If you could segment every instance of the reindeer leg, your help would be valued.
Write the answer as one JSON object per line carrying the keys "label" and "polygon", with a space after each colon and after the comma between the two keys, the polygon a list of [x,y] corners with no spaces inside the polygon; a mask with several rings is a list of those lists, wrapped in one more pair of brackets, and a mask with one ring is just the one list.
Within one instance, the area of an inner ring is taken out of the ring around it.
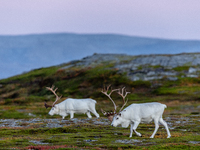
{"label": "reindeer leg", "polygon": [[88,118],[92,118],[92,117],[89,111],[87,112],[86,113],[88,117]]}
{"label": "reindeer leg", "polygon": [[159,127],[158,121],[157,117],[155,120],[154,118],[155,128],[155,129],[153,133],[150,138],[154,138],[155,135]]}
{"label": "reindeer leg", "polygon": [[94,114],[97,118],[99,118],[99,114],[97,113],[95,109],[91,109],[90,112]]}
{"label": "reindeer leg", "polygon": [[73,119],[74,117],[74,112],[70,112],[70,119]]}
{"label": "reindeer leg", "polygon": [[165,128],[166,130],[168,135],[167,138],[170,138],[171,136],[170,132],[169,131],[167,123],[162,119],[164,118],[160,118],[159,121]]}
{"label": "reindeer leg", "polygon": [[137,135],[141,137],[142,137],[141,133],[137,132],[136,130],[140,122],[135,122],[134,125],[133,130],[136,134]]}
{"label": "reindeer leg", "polygon": [[132,137],[133,129],[133,124],[131,124],[130,129],[130,136],[128,137]]}
{"label": "reindeer leg", "polygon": [[[142,136],[141,133],[137,132],[136,130],[140,122],[139,121],[135,121],[137,122],[134,122],[134,124],[132,128],[132,129],[136,134],[137,135],[141,137]],[[132,137],[132,135],[129,136]]]}

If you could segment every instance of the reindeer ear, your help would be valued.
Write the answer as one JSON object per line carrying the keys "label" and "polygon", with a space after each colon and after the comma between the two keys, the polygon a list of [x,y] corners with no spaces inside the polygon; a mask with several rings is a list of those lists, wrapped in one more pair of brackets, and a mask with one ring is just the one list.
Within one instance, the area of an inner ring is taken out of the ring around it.
{"label": "reindeer ear", "polygon": [[46,108],[47,109],[49,107],[53,107],[50,105],[46,104],[46,103],[45,101],[44,105]]}
{"label": "reindeer ear", "polygon": [[44,105],[46,108],[47,110],[48,107],[46,103],[44,103]]}

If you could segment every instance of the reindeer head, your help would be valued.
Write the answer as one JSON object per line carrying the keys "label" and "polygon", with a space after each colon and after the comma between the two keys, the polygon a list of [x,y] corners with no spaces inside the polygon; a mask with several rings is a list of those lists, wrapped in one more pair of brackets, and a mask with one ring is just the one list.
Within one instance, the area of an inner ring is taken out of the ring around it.
{"label": "reindeer head", "polygon": [[[101,110],[104,116],[105,115],[112,123],[113,119],[114,116],[119,114],[122,110],[126,104],[128,100],[128,98],[125,102],[125,97],[126,97],[128,93],[131,93],[129,92],[125,92],[125,95],[124,92],[125,87],[123,87],[121,91],[123,92],[120,92],[120,89],[116,89],[112,90],[111,91],[108,95],[108,91],[110,87],[110,84],[109,87],[108,85],[106,89],[104,86],[104,88],[101,92],[107,96],[112,102],[114,106],[114,111],[107,112],[102,109]],[[123,99],[123,105],[120,110],[118,114],[116,111],[116,109],[117,107],[115,103],[112,99],[111,96],[112,92],[113,92],[115,91],[119,91],[117,92]]]}
{"label": "reindeer head", "polygon": [[55,102],[51,105],[48,105],[45,101],[44,107],[45,105],[46,109],[49,107],[54,107],[56,103],[59,99],[61,99],[62,96],[59,97],[56,93],[56,90],[59,88],[54,89],[54,88],[53,84],[51,88],[49,87],[45,87],[52,92],[56,97],[56,98]]}

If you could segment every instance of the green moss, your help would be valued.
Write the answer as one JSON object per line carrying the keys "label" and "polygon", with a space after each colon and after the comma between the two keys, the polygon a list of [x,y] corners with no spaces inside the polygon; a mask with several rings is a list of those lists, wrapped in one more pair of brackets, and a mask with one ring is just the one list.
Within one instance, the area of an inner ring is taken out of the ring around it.
{"label": "green moss", "polygon": [[77,133],[77,130],[68,128],[53,128],[49,129],[45,128],[41,128],[39,129],[31,129],[21,130],[20,133],[23,134],[52,134],[67,133]]}
{"label": "green moss", "polygon": [[21,75],[16,76],[1,80],[0,84],[1,83],[4,83],[12,81],[13,82],[21,81],[24,82],[28,80],[32,80],[36,78],[43,78],[45,76],[50,76],[54,74],[58,69],[58,67],[50,67],[46,68],[41,68],[33,70],[27,73],[25,73]]}
{"label": "green moss", "polygon": [[[140,124],[137,131],[142,133],[144,137],[139,137],[134,134],[132,139],[128,137],[129,133],[129,129],[119,128],[114,128],[110,126],[101,125],[79,124],[77,125],[72,125],[68,127],[58,128],[43,128],[27,129],[29,128],[21,129],[0,129],[0,135],[2,139],[0,142],[0,145],[5,148],[19,147],[20,149],[32,145],[36,145],[30,142],[33,141],[39,141],[42,143],[48,143],[48,146],[61,145],[74,146],[78,149],[82,148],[93,149],[103,148],[110,149],[154,149],[180,149],[178,148],[187,149],[193,149],[198,148],[199,144],[191,144],[190,141],[198,141],[200,137],[199,135],[194,136],[195,130],[194,133],[191,131],[186,134],[179,134],[179,129],[182,133],[181,128],[180,128],[173,132],[171,131],[173,137],[169,139],[163,138],[159,138],[156,136],[164,135],[166,134],[165,130],[161,128],[156,135],[155,139],[151,139],[147,138],[153,133],[154,127],[153,125]],[[116,140],[129,141],[133,140],[133,142],[125,143],[116,142]],[[139,142],[134,142],[134,140],[141,141]]]}
{"label": "green moss", "polygon": [[131,86],[135,88],[150,88],[151,86],[151,82],[149,81],[145,81],[139,80],[137,81],[131,82]]}
{"label": "green moss", "polygon": [[189,144],[185,144],[183,143],[181,144],[171,144],[161,145],[149,147],[146,148],[149,150],[158,150],[162,149],[165,150],[178,150],[182,149],[191,150],[195,150],[199,147],[194,145]]}
{"label": "green moss", "polygon": [[194,86],[190,87],[184,86],[186,87],[162,87],[158,88],[155,90],[154,91],[155,94],[160,95],[194,95],[194,94],[199,92],[200,88],[199,86]]}
{"label": "green moss", "polygon": [[190,67],[191,66],[179,66],[172,69],[179,72],[184,71],[188,71]]}
{"label": "green moss", "polygon": [[2,111],[1,109],[0,114],[0,118],[5,119],[18,119],[25,118],[26,119],[31,117],[27,114],[29,113],[25,113],[19,112],[15,110],[4,110]]}

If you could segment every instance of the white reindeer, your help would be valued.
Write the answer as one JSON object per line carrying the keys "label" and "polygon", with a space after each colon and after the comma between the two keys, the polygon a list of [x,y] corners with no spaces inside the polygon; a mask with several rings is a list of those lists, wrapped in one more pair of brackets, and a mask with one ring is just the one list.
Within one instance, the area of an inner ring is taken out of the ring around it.
{"label": "white reindeer", "polygon": [[61,96],[59,97],[56,93],[57,87],[54,91],[54,86],[50,87],[45,87],[49,90],[56,96],[56,99],[52,106],[45,103],[45,107],[48,108],[48,107],[52,107],[50,111],[49,110],[49,115],[52,115],[57,114],[62,116],[62,120],[63,119],[69,114],[70,114],[70,119],[74,118],[74,113],[83,114],[87,113],[88,118],[92,118],[91,114],[89,113],[91,112],[98,118],[99,118],[99,114],[96,111],[95,107],[96,101],[92,99],[89,98],[85,99],[75,99],[69,98],[58,104],[55,103],[63,96]]}
{"label": "white reindeer", "polygon": [[[111,125],[115,127],[121,124],[122,127],[127,128],[129,125],[130,123],[130,136],[128,137],[132,137],[133,130],[139,137],[143,136],[138,132],[136,130],[139,124],[142,123],[149,123],[153,120],[155,124],[155,129],[153,133],[150,138],[154,138],[155,135],[159,127],[159,123],[163,125],[164,125],[168,135],[167,138],[169,138],[171,137],[167,124],[163,119],[162,117],[164,110],[166,107],[166,105],[160,103],[154,102],[150,103],[132,104],[124,109],[125,110],[122,110],[123,108],[126,104],[128,100],[128,98],[125,102],[125,98],[129,92],[125,92],[125,95],[124,93],[124,89],[126,88],[122,88],[122,92],[121,93],[119,89],[111,90],[110,94],[108,94],[108,91],[110,86],[108,86],[107,89],[103,88],[105,89],[101,91],[102,93],[109,97],[109,99],[113,102],[114,108],[114,112],[106,112],[102,110],[102,113],[106,116],[107,116],[110,121],[112,122]],[[117,108],[115,103],[110,96],[113,91],[118,91],[118,93],[123,99],[123,105],[119,112],[117,114],[116,112],[116,108]]]}

